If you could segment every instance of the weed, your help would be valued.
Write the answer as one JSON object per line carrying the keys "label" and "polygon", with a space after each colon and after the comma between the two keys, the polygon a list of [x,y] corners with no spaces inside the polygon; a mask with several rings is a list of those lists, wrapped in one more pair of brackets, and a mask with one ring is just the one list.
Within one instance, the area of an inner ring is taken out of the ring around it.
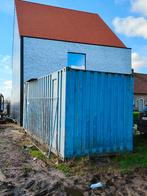
{"label": "weed", "polygon": [[68,174],[69,174],[71,170],[69,166],[65,163],[61,163],[57,165],[56,168],[63,172],[63,173],[67,175]]}
{"label": "weed", "polygon": [[47,157],[38,150],[37,148],[33,147],[29,149],[29,151],[31,155],[32,156],[36,158],[46,162],[47,161]]}
{"label": "weed", "polygon": [[28,174],[32,171],[32,167],[28,165],[24,165],[22,168],[23,174],[24,176],[28,176]]}
{"label": "weed", "polygon": [[0,141],[0,144],[5,144],[7,142],[3,141]]}

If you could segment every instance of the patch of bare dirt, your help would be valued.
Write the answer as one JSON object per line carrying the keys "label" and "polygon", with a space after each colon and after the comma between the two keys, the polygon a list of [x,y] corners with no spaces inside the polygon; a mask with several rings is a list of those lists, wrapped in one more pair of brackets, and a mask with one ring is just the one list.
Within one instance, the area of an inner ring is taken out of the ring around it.
{"label": "patch of bare dirt", "polygon": [[[59,195],[64,196],[68,195],[75,196],[79,196],[86,195],[84,196],[104,195],[102,196],[110,195],[139,196],[137,195],[147,196],[147,169],[137,169],[133,172],[130,172],[126,174],[103,173],[85,172],[85,175],[83,177],[75,176],[66,176],[61,172],[51,166],[47,166],[43,161],[39,160],[35,160],[30,156],[29,152],[19,144],[22,143],[30,145],[31,141],[22,129],[16,125],[10,124],[5,125],[0,125],[0,196],[40,196]],[[89,188],[90,184],[95,183],[101,181],[106,185],[102,189],[96,190],[90,190]]]}

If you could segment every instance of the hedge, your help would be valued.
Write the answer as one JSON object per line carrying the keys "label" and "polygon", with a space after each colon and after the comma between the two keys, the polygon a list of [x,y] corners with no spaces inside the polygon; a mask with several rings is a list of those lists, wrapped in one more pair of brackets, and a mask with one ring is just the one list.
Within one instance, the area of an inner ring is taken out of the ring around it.
{"label": "hedge", "polygon": [[139,112],[133,112],[133,116],[134,122],[138,122],[137,121],[139,117]]}

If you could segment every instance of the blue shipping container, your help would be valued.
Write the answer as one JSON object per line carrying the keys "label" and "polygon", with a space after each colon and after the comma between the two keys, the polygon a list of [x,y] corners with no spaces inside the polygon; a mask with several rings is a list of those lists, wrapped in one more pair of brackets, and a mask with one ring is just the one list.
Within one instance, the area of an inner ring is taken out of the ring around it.
{"label": "blue shipping container", "polygon": [[40,142],[46,145],[48,149],[50,149],[64,159],[68,159],[79,156],[98,154],[103,154],[127,151],[131,151],[133,147],[133,115],[132,117],[133,109],[133,79],[132,75],[117,74],[111,73],[104,73],[92,71],[75,70],[68,68],[64,68],[64,69],[30,82],[25,82],[24,127],[26,129],[38,138]]}

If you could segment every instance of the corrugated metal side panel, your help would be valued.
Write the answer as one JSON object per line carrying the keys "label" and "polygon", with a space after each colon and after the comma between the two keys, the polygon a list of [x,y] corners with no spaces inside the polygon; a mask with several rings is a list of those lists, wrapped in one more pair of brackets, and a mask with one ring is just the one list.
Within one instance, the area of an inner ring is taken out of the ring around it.
{"label": "corrugated metal side panel", "polygon": [[[52,151],[53,151],[59,154],[64,158],[64,138],[65,132],[64,134],[65,128],[65,88],[66,72],[63,70],[54,73],[47,76],[31,82],[26,82],[25,84],[24,97],[24,128],[28,130],[29,131],[40,140],[40,142],[44,144],[50,148],[50,145],[52,145]],[[53,96],[56,94],[56,97]]]}
{"label": "corrugated metal side panel", "polygon": [[85,71],[78,71],[70,69],[67,73],[66,82],[66,138],[65,157],[70,158],[74,156],[80,156],[89,154],[100,153],[111,153],[123,151],[132,151],[132,145],[133,131],[132,127],[133,97],[133,80],[132,75],[113,74]]}

